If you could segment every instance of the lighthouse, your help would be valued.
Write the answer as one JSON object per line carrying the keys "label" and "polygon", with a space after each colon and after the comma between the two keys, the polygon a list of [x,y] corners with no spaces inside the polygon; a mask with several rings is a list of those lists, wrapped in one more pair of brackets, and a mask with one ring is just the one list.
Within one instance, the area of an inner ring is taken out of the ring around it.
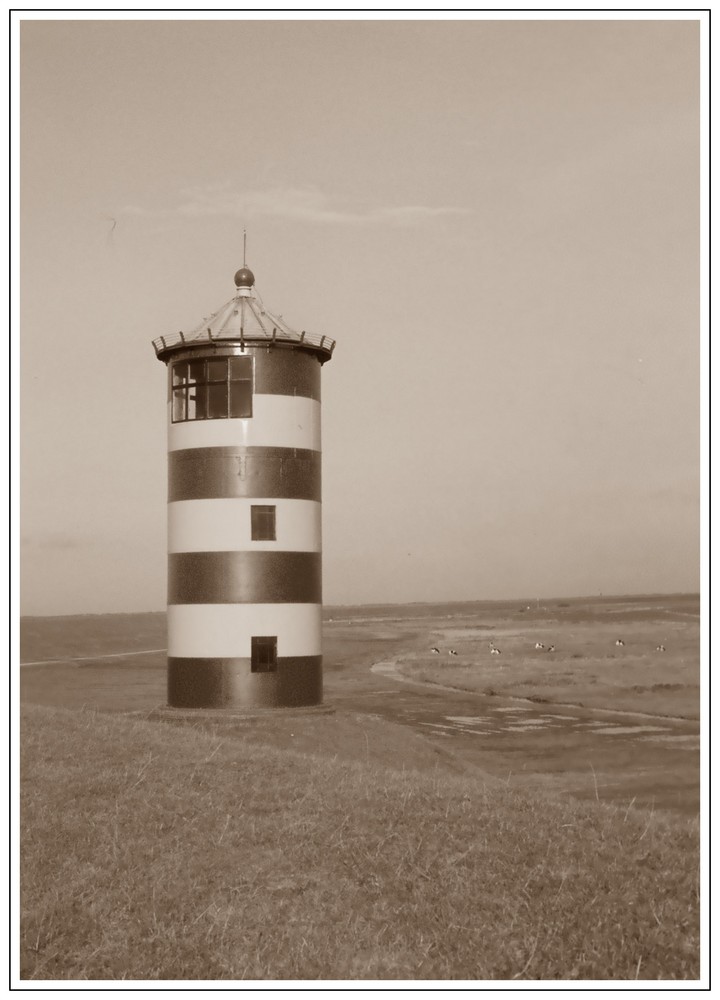
{"label": "lighthouse", "polygon": [[322,700],[321,599],[321,366],[331,358],[336,341],[294,329],[263,305],[251,270],[244,265],[234,276],[235,294],[193,331],[154,339],[155,353],[168,369],[168,549],[167,670],[169,707],[189,709],[235,709],[319,705]]}

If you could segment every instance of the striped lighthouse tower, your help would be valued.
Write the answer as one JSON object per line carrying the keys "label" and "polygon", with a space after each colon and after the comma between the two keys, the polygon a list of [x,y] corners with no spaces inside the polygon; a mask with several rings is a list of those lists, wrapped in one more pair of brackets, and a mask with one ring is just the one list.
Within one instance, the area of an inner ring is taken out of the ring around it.
{"label": "striped lighthouse tower", "polygon": [[254,274],[244,265],[235,275],[235,295],[192,332],[153,340],[156,356],[168,366],[168,704],[180,708],[231,708],[316,705],[322,702],[321,612],[321,489],[320,370],[336,346],[332,339],[295,331],[265,308],[254,286]]}

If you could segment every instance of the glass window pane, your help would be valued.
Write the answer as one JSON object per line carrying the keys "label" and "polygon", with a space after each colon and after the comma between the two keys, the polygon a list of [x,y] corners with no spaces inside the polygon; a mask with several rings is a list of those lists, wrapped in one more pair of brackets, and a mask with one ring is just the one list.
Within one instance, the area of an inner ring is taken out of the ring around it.
{"label": "glass window pane", "polygon": [[204,399],[204,387],[190,386],[188,390],[187,415],[186,419],[190,420],[201,419],[205,416],[204,411],[205,406]]}
{"label": "glass window pane", "polygon": [[248,356],[234,356],[230,358],[230,376],[231,380],[245,379],[252,380],[252,358]]}
{"label": "glass window pane", "polygon": [[274,510],[269,510],[264,513],[263,518],[262,530],[264,530],[265,540],[275,540],[275,531]]}
{"label": "glass window pane", "polygon": [[190,361],[188,365],[189,371],[189,380],[192,382],[200,382],[204,381],[205,364],[204,360]]}
{"label": "glass window pane", "polygon": [[227,377],[227,358],[217,358],[215,359],[209,359],[207,363],[208,373],[208,381],[225,381]]}
{"label": "glass window pane", "polygon": [[251,505],[251,540],[276,540],[275,516],[276,508],[274,505]]}
{"label": "glass window pane", "polygon": [[177,362],[172,367],[172,385],[182,385],[187,379],[187,362]]}
{"label": "glass window pane", "polygon": [[221,383],[208,385],[205,390],[207,394],[207,418],[220,418],[227,417],[227,384],[223,382]]}
{"label": "glass window pane", "polygon": [[251,637],[251,672],[261,672],[274,671],[277,666],[277,636],[263,636],[261,637]]}
{"label": "glass window pane", "polygon": [[230,417],[248,417],[252,416],[252,386],[250,382],[230,382]]}
{"label": "glass window pane", "polygon": [[186,390],[183,388],[173,390],[173,403],[172,418],[173,422],[182,421],[186,419],[186,408],[185,404]]}

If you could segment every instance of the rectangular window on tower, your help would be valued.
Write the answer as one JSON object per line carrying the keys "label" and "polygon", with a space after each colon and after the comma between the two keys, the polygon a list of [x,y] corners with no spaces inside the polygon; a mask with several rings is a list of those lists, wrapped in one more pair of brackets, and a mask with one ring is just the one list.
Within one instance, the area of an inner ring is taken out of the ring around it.
{"label": "rectangular window on tower", "polygon": [[251,672],[273,672],[277,670],[277,636],[253,636],[251,639]]}
{"label": "rectangular window on tower", "polygon": [[251,505],[251,540],[255,541],[276,540],[276,507],[273,505]]}

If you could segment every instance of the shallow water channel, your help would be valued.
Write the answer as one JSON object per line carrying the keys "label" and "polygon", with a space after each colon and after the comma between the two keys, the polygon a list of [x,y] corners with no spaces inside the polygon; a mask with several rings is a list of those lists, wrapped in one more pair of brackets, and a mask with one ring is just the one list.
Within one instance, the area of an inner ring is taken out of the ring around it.
{"label": "shallow water channel", "polygon": [[528,787],[550,787],[560,793],[638,808],[651,808],[696,815],[699,809],[699,726],[695,721],[632,715],[599,710],[550,705],[478,695],[397,680],[391,668],[375,667],[373,677],[376,683],[351,693],[334,692],[329,699],[340,708],[351,707],[409,726],[470,766]]}

